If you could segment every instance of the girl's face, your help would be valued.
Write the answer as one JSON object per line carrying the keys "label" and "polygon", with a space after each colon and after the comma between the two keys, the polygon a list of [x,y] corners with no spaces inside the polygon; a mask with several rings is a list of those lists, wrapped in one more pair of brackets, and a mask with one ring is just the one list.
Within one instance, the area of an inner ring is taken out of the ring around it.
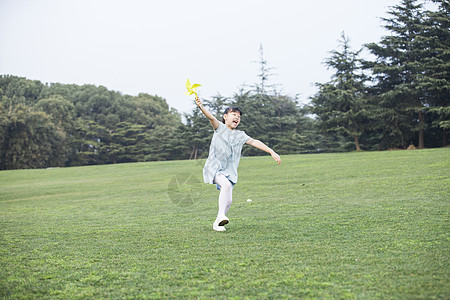
{"label": "girl's face", "polygon": [[235,112],[231,111],[226,114],[223,115],[224,121],[225,119],[225,124],[228,128],[232,129],[236,129],[240,122],[241,115],[239,112]]}

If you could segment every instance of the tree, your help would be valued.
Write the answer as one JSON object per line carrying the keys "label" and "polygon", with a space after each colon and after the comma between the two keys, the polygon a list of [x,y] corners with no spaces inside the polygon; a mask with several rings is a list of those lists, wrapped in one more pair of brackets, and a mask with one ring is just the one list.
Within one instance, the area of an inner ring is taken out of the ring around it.
{"label": "tree", "polygon": [[[87,85],[80,86],[55,83],[44,85],[38,81],[33,81],[13,76],[0,76],[0,138],[1,156],[8,155],[5,149],[14,149],[25,155],[26,146],[41,151],[41,161],[51,161],[63,166],[60,160],[64,157],[66,166],[169,159],[186,157],[185,153],[180,154],[181,147],[176,144],[182,135],[179,130],[182,126],[181,117],[177,111],[169,107],[165,99],[147,94],[135,96],[124,95],[101,86]],[[8,168],[21,168],[34,167],[38,165],[24,156],[23,160],[15,159],[13,165],[9,164]],[[45,151],[47,141],[59,139],[57,151]],[[41,145],[32,145],[32,135],[39,132],[42,138],[36,141]],[[51,156],[44,159],[44,152]],[[0,164],[5,165],[3,156]]]}
{"label": "tree", "polygon": [[261,44],[260,43],[259,56],[259,61],[257,61],[260,67],[258,75],[257,73],[258,78],[259,76],[260,82],[253,85],[257,94],[264,94],[268,93],[267,88],[271,88],[276,91],[276,85],[268,85],[269,77],[273,75],[274,74],[270,72],[275,68],[268,66],[268,62],[267,61],[264,57],[263,45]]}
{"label": "tree", "polygon": [[17,104],[11,113],[7,113],[7,118],[2,118],[4,140],[0,146],[0,169],[12,169],[37,168],[63,166],[66,159],[66,155],[64,146],[65,136],[64,132],[58,129],[51,120],[50,116],[43,112],[36,112],[32,111],[26,106],[22,104]]}
{"label": "tree", "polygon": [[36,80],[29,80],[25,78],[15,76],[7,75],[2,75],[0,78],[0,95],[4,104],[5,108],[11,111],[15,105],[22,104],[28,106],[33,106],[38,100],[39,96],[41,92],[45,87],[40,81]]}
{"label": "tree", "polygon": [[[401,137],[400,146],[405,147],[409,139],[409,132],[418,132],[418,148],[425,148],[425,132],[427,128],[426,118],[431,108],[442,106],[442,96],[448,100],[448,57],[449,53],[448,34],[448,10],[446,17],[444,13],[438,18],[430,12],[424,13],[422,4],[417,4],[417,0],[402,0],[401,4],[393,7],[388,13],[393,17],[383,19],[386,23],[385,28],[390,31],[391,35],[383,37],[379,44],[372,43],[365,46],[377,57],[375,61],[366,64],[371,68],[376,85],[374,90],[379,97],[373,98],[378,101],[379,115],[389,122],[389,134],[395,133]],[[435,1],[442,3],[445,8],[444,1]],[[440,26],[447,26],[445,29]]]}
{"label": "tree", "polygon": [[429,97],[429,107],[427,111],[430,116],[430,127],[439,129],[441,137],[441,146],[447,146],[447,134],[450,127],[450,106],[449,104],[450,86],[450,7],[448,1],[440,0],[433,0],[438,6],[438,11],[425,11],[424,16],[424,21],[422,25],[423,39],[423,48],[427,55],[425,59],[426,66],[426,70],[421,78],[423,83],[424,89],[427,93]]}
{"label": "tree", "polygon": [[107,161],[112,163],[135,162],[141,162],[145,160],[146,150],[143,149],[149,149],[148,136],[145,132],[145,125],[133,124],[129,122],[121,122],[116,125],[115,131],[111,132],[111,138],[109,142],[102,147],[102,153],[108,157]]}
{"label": "tree", "polygon": [[7,112],[4,108],[2,103],[0,101],[0,170],[5,168],[4,165],[4,154],[6,150],[6,144],[8,140],[7,136],[6,136],[8,124],[9,122]]}
{"label": "tree", "polygon": [[339,134],[353,137],[356,151],[361,151],[359,140],[360,136],[364,130],[364,126],[366,119],[366,96],[364,83],[366,79],[364,75],[360,73],[360,61],[358,58],[361,50],[354,52],[350,50],[349,39],[342,33],[340,41],[342,48],[341,52],[335,50],[331,51],[331,57],[326,60],[325,64],[336,71],[333,75],[330,82],[324,84],[316,83],[320,90],[311,100],[313,107],[313,113],[317,115],[321,129],[327,132]]}
{"label": "tree", "polygon": [[71,102],[58,95],[55,95],[48,98],[39,100],[35,106],[33,106],[33,110],[38,111],[42,111],[46,113],[50,116],[53,121],[54,125],[58,127],[67,131],[73,126],[74,118],[75,111],[74,106]]}

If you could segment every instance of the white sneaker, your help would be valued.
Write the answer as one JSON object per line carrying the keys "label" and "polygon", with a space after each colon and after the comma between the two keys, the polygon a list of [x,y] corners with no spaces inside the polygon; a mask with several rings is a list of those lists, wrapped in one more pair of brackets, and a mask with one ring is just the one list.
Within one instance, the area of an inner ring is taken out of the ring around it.
{"label": "white sneaker", "polygon": [[223,217],[219,217],[216,219],[216,223],[217,221],[219,226],[223,226],[229,223],[229,218],[225,216],[221,216]]}
{"label": "white sneaker", "polygon": [[213,229],[216,231],[226,231],[226,228],[223,226],[219,226],[219,223],[215,222],[213,224]]}

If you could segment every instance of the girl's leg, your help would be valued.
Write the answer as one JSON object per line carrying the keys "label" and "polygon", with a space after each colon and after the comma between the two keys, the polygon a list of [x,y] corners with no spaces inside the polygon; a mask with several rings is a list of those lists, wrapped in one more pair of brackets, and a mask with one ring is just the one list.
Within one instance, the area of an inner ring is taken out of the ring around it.
{"label": "girl's leg", "polygon": [[217,174],[214,180],[214,183],[218,184],[220,186],[219,203],[218,218],[224,217],[228,211],[231,205],[232,201],[232,192],[233,186],[226,176],[222,174]]}

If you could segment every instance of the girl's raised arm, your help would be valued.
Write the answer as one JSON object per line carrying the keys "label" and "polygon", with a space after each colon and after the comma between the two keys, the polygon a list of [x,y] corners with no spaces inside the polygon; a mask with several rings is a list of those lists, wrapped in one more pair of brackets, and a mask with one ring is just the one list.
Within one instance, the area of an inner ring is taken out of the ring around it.
{"label": "girl's raised arm", "polygon": [[214,130],[216,130],[219,126],[220,122],[203,106],[201,101],[197,96],[195,101],[197,105],[203,113],[209,120]]}

